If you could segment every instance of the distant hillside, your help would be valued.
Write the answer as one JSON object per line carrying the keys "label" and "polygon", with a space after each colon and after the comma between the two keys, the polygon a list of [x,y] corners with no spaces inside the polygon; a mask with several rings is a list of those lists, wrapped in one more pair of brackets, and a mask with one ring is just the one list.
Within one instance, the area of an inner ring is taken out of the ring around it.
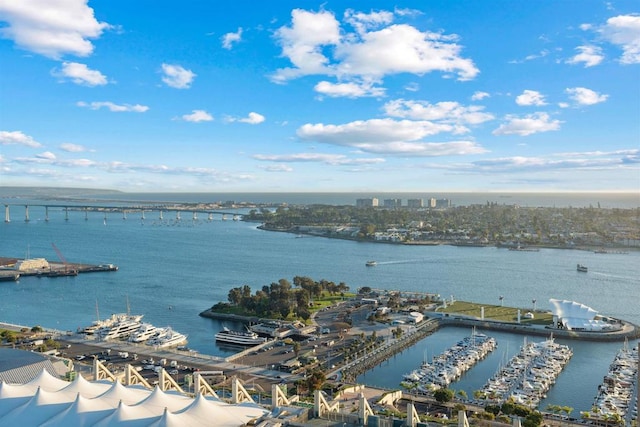
{"label": "distant hillside", "polygon": [[0,197],[7,198],[72,198],[94,196],[99,195],[118,194],[122,194],[122,191],[102,189],[72,188],[54,187],[20,187],[0,186]]}

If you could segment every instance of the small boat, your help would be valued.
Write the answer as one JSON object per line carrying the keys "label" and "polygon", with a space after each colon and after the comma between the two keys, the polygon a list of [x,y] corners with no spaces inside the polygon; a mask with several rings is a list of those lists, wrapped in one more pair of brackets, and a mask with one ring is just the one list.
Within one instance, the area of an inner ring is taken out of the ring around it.
{"label": "small boat", "polygon": [[580,264],[577,264],[577,271],[580,272],[588,272],[588,267],[585,266]]}
{"label": "small boat", "polygon": [[365,265],[368,267],[376,266],[377,265],[377,261],[371,260],[369,261],[367,261]]}
{"label": "small boat", "polygon": [[216,342],[217,341],[233,344],[248,345],[255,345],[263,343],[266,341],[266,338],[260,337],[257,333],[249,331],[246,332],[229,330],[229,329],[225,327],[215,335]]}

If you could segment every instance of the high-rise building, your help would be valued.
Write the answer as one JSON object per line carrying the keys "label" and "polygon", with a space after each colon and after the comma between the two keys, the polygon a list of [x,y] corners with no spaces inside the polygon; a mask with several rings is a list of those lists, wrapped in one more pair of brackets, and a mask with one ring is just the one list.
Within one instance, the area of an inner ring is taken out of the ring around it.
{"label": "high-rise building", "polygon": [[407,202],[407,206],[410,208],[421,208],[424,206],[423,203],[423,199],[409,199]]}
{"label": "high-rise building", "polygon": [[385,199],[383,202],[383,206],[386,208],[398,208],[402,206],[402,202],[401,199]]}
{"label": "high-rise building", "polygon": [[357,199],[356,202],[356,207],[377,207],[379,202],[377,198],[365,198],[363,199]]}

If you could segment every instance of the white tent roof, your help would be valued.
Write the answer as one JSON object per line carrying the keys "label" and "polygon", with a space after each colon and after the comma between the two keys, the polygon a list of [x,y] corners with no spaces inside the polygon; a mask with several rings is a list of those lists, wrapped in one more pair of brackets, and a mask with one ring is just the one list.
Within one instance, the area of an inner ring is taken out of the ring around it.
{"label": "white tent roof", "polygon": [[557,316],[563,327],[569,330],[573,330],[577,329],[591,331],[600,331],[611,327],[610,325],[595,318],[598,312],[590,307],[574,301],[565,300],[549,299],[552,306],[552,314]]}
{"label": "white tent roof", "polygon": [[118,382],[107,384],[103,382],[90,382],[80,377],[70,383],[52,377],[44,371],[35,379],[24,385],[14,385],[0,382],[0,426],[17,426],[21,427],[44,426],[50,427],[75,426],[98,426],[103,427],[127,425],[132,427],[152,425],[156,427],[191,426],[211,426],[228,427],[242,425],[267,413],[267,409],[255,404],[228,404],[218,399],[205,397],[200,394],[196,399],[173,392],[164,392],[157,388],[152,391],[138,386],[124,386]]}
{"label": "white tent roof", "polygon": [[73,382],[69,383],[60,391],[74,396],[79,393],[82,396],[86,398],[94,398],[108,391],[112,387],[113,383],[109,382],[108,383],[102,382],[89,382],[81,375],[77,375]]}
{"label": "white tent roof", "polygon": [[105,402],[99,399],[90,399],[77,392],[76,400],[67,408],[43,424],[42,427],[88,426],[93,425],[98,421],[108,416],[113,412],[113,408]]}
{"label": "white tent roof", "polygon": [[35,391],[38,388],[44,389],[46,391],[57,391],[65,387],[69,384],[68,382],[55,377],[49,373],[46,369],[42,369],[39,374],[39,375],[32,379],[32,380],[25,384],[25,386],[30,387]]}

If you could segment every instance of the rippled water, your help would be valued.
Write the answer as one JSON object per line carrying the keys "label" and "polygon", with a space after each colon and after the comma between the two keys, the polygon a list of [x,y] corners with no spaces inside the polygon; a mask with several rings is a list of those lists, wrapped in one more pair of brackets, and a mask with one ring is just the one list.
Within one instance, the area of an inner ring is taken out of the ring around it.
{"label": "rippled water", "polygon": [[[147,213],[144,221],[131,215],[124,221],[121,214],[110,214],[105,222],[102,214],[90,214],[86,221],[82,212],[70,212],[66,222],[62,212],[49,212],[50,221],[44,222],[44,212],[32,207],[29,223],[19,220],[0,224],[0,256],[58,258],[51,244],[56,245],[68,261],[96,264],[113,263],[120,267],[119,272],[83,274],[76,277],[54,278],[24,277],[18,283],[0,282],[0,321],[70,330],[87,325],[96,318],[96,302],[101,317],[126,310],[127,299],[132,313],[145,314],[145,320],[159,326],[169,325],[189,336],[189,346],[203,353],[221,355],[229,353],[215,344],[214,335],[221,327],[218,322],[199,317],[198,313],[219,301],[226,301],[229,288],[247,284],[255,290],[283,278],[291,280],[297,275],[346,283],[352,290],[363,286],[437,293],[447,297],[496,305],[501,294],[506,305],[528,308],[536,298],[538,308],[549,308],[548,298],[572,299],[588,305],[604,314],[640,323],[640,253],[618,254],[596,254],[584,251],[542,249],[538,252],[517,252],[494,248],[469,248],[446,246],[406,246],[366,243],[310,237],[298,238],[291,234],[260,231],[255,224],[233,221],[194,221],[190,219],[158,221],[157,213]],[[573,406],[576,411],[588,409],[610,362],[622,343],[592,343],[569,341],[575,355],[542,405],[550,403]],[[470,331],[457,328],[445,328],[361,377],[364,383],[397,388],[403,374],[418,366],[422,360],[444,350]],[[470,395],[496,371],[499,363],[517,352],[523,341],[523,336],[488,332],[499,340],[499,348],[451,387],[465,390]],[[577,263],[588,265],[589,273],[579,273],[574,270]],[[378,260],[376,268],[365,267],[365,260]]]}

